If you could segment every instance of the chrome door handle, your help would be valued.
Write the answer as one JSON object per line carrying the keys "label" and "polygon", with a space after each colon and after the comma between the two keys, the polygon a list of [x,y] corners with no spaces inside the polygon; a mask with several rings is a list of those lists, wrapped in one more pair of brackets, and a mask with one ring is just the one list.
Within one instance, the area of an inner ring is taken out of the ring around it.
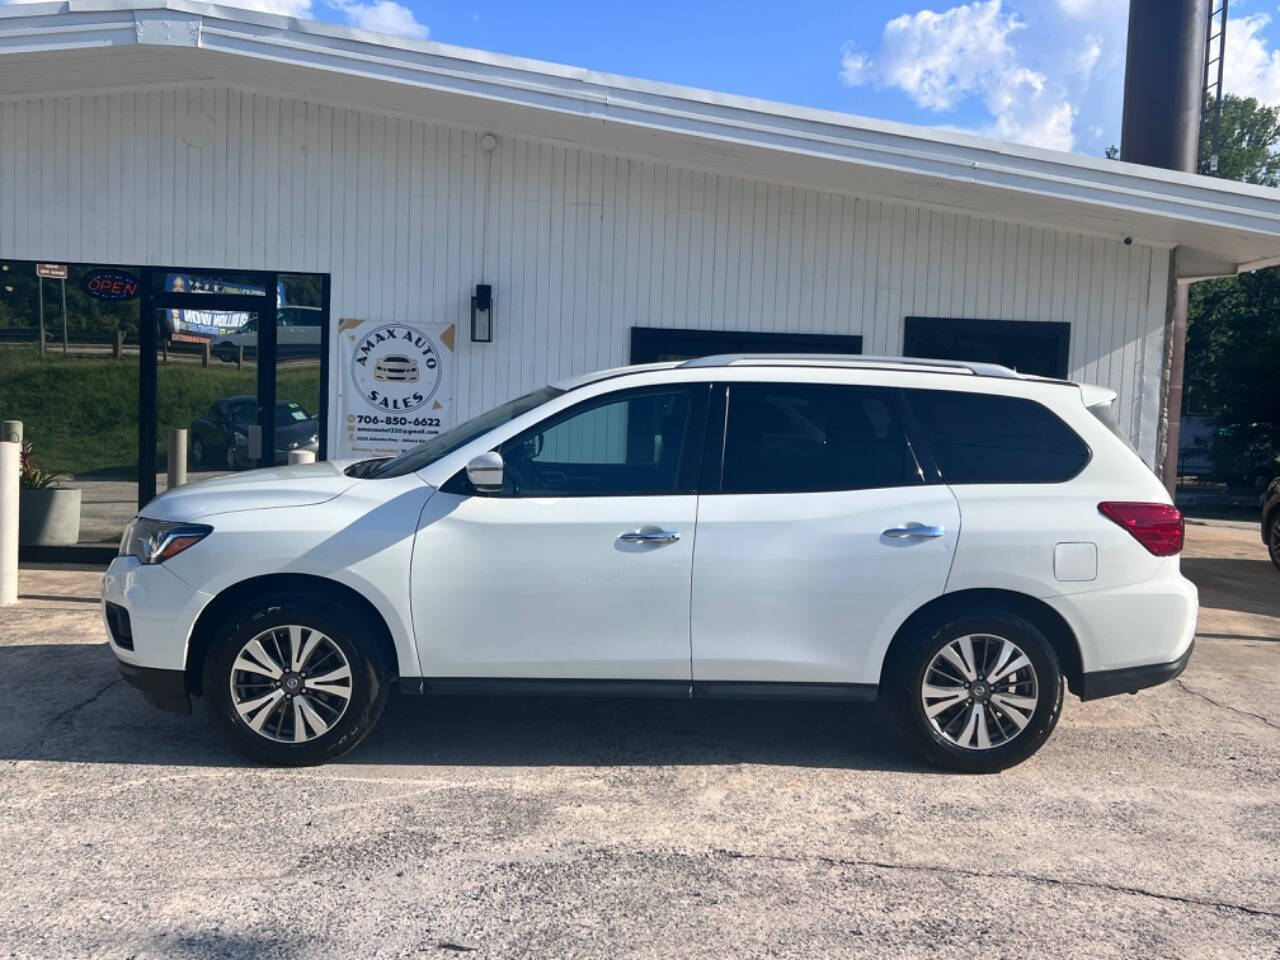
{"label": "chrome door handle", "polygon": [[895,539],[908,539],[919,538],[930,539],[942,537],[946,531],[942,526],[917,523],[909,523],[902,526],[885,529],[882,534],[887,537]]}
{"label": "chrome door handle", "polygon": [[652,530],[634,530],[636,531],[624,532],[619,535],[618,539],[627,543],[666,544],[673,543],[679,540],[679,533],[674,531]]}

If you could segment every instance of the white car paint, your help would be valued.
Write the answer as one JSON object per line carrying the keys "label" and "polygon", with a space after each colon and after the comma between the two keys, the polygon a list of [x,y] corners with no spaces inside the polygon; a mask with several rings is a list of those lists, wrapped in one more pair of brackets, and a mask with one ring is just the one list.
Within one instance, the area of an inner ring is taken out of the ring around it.
{"label": "white car paint", "polygon": [[[944,592],[962,524],[955,499],[945,486],[809,493],[704,496],[699,504],[692,632],[695,680],[757,681],[765,677],[785,682],[878,683],[885,649],[897,628],[913,611]],[[891,539],[881,531],[913,524],[941,526],[944,535],[936,539]]]}
{"label": "white car paint", "polygon": [[[347,585],[369,600],[392,633],[400,677],[783,681],[874,684],[897,627],[919,606],[949,591],[999,588],[1041,599],[1060,613],[1077,637],[1084,671],[1169,662],[1186,651],[1194,631],[1197,593],[1178,571],[1178,557],[1157,558],[1097,509],[1100,500],[1170,502],[1164,490],[1131,450],[1088,411],[1082,391],[1061,384],[866,364],[824,365],[647,366],[574,381],[573,389],[450,452],[416,473],[382,480],[347,476],[342,462],[260,470],[166,492],[142,512],[151,518],[212,524],[213,533],[187,551],[152,567],[125,556],[111,564],[103,599],[126,607],[134,618],[135,650],[113,647],[118,658],[134,665],[181,669],[195,619],[211,598],[249,578],[281,573],[303,574]],[[1035,399],[1059,414],[1094,450],[1091,462],[1074,481],[1051,485],[923,486],[817,494],[512,499],[436,492],[474,457],[567,407],[601,394],[647,384],[742,381],[845,383],[999,393]],[[1091,581],[1063,581],[1054,574],[1057,543],[1095,544],[1098,575]],[[644,525],[672,530],[680,539],[659,547],[621,548],[618,536]],[[944,535],[924,541],[887,541],[883,529],[915,522],[940,526]]]}

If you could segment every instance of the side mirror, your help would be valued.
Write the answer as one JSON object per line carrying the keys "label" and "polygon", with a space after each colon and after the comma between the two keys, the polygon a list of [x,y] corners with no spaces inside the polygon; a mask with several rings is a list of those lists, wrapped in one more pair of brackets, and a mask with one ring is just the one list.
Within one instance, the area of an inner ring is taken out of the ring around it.
{"label": "side mirror", "polygon": [[504,477],[504,462],[502,456],[494,450],[477,455],[466,466],[467,479],[476,491],[482,493],[499,493],[503,489]]}

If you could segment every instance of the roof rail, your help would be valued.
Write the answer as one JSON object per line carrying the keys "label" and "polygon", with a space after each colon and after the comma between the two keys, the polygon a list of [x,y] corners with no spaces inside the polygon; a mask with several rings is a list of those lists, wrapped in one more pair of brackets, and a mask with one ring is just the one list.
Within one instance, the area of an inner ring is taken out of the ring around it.
{"label": "roof rail", "polygon": [[882,368],[925,367],[1004,379],[1024,379],[1017,371],[999,364],[909,357],[897,357],[857,354],[748,353],[704,356],[680,363],[679,368],[699,368],[731,366],[738,363],[767,365],[773,363],[878,367]]}

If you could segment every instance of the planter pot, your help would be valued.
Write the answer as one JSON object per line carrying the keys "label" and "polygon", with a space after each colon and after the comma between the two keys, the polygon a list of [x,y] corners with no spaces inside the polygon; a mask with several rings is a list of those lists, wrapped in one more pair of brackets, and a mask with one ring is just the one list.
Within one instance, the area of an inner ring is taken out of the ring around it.
{"label": "planter pot", "polygon": [[49,488],[40,490],[34,489],[21,489],[19,497],[19,544],[24,545],[42,546],[51,545],[75,545],[79,539],[82,490],[76,489]]}

